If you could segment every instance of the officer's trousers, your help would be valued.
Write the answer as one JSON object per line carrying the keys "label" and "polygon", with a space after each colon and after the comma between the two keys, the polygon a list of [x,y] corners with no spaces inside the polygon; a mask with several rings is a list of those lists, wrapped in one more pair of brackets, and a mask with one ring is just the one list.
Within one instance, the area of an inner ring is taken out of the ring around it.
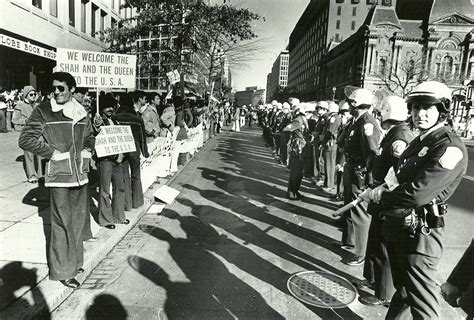
{"label": "officer's trousers", "polygon": [[334,188],[335,186],[336,168],[336,163],[337,145],[334,144],[333,146],[324,147],[322,154],[324,161],[324,170],[326,174],[325,173],[324,185],[329,188]]}
{"label": "officer's trousers", "polygon": [[[371,217],[367,212],[367,203],[361,202],[348,211],[346,216],[346,226],[343,230],[342,241],[343,244],[354,245],[354,254],[361,256],[365,256],[369,229],[370,225]],[[343,176],[344,184],[344,202],[347,204],[356,199],[358,195],[362,192],[361,188],[365,177],[359,177],[353,166],[348,163],[346,163],[344,167],[344,172]]]}
{"label": "officer's trousers", "polygon": [[290,133],[286,131],[282,131],[281,133],[280,142],[280,160],[285,166],[288,156],[288,148],[287,144],[289,140],[290,136]]}
{"label": "officer's trousers", "polygon": [[50,187],[51,234],[49,248],[49,278],[52,280],[65,280],[75,277],[77,273],[77,269],[83,265],[83,246],[82,231],[89,208],[87,208],[87,185],[69,188],[63,187]]}
{"label": "officer's trousers", "polygon": [[312,178],[315,176],[314,167],[315,160],[314,155],[314,147],[312,144],[308,143],[304,146],[303,150],[304,168],[304,177],[308,178]]}
{"label": "officer's trousers", "polygon": [[302,181],[303,175],[304,161],[301,156],[302,155],[297,155],[293,153],[290,153],[289,168],[290,170],[287,195],[289,198],[293,198],[297,197],[300,186]]}
{"label": "officer's trousers", "polygon": [[[98,221],[99,225],[104,226],[110,224],[123,222],[125,219],[124,209],[125,201],[125,183],[123,175],[123,166],[112,161],[104,159],[98,162],[99,180],[100,185],[99,190],[99,206]],[[110,192],[110,185],[112,185],[112,195]]]}
{"label": "officer's trousers", "polygon": [[384,233],[386,238],[387,250],[391,263],[393,280],[396,291],[392,298],[390,306],[385,319],[439,319],[439,289],[436,284],[437,266],[442,255],[442,247],[444,228],[432,229],[430,235],[417,234],[412,238],[407,230],[395,226],[394,219],[387,217],[384,224]]}
{"label": "officer's trousers", "polygon": [[369,281],[375,283],[375,296],[379,299],[390,300],[395,292],[392,276],[389,257],[388,256],[383,229],[383,221],[379,216],[378,212],[374,212],[372,216],[369,232],[366,256],[363,275]]}

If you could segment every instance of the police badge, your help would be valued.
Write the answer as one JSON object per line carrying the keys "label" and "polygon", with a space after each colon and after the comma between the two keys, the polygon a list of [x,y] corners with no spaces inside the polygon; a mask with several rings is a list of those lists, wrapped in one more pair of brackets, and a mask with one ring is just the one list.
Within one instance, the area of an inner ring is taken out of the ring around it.
{"label": "police badge", "polygon": [[426,146],[422,148],[418,154],[419,157],[424,157],[427,153],[429,149],[427,146]]}

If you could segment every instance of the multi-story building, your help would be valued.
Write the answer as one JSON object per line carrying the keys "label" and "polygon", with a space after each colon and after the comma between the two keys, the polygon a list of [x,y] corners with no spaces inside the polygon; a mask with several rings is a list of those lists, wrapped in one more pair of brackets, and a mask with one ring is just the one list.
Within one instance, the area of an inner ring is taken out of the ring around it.
{"label": "multi-story building", "polygon": [[289,89],[298,92],[300,97],[304,100],[314,100],[318,98],[318,93],[317,86],[320,74],[319,65],[323,56],[328,50],[346,39],[360,27],[364,21],[370,8],[376,3],[381,2],[379,3],[386,6],[395,5],[396,0],[311,0],[291,33],[288,47],[290,57],[289,66],[288,85]]}
{"label": "multi-story building", "polygon": [[288,84],[288,78],[289,56],[289,52],[286,50],[280,53],[276,59],[273,64],[271,73],[268,74],[267,79],[266,91],[267,99],[267,103],[272,99],[274,94],[281,88],[286,88]]}
{"label": "multi-story building", "polygon": [[[369,13],[363,25],[356,33],[328,52],[321,62],[321,74],[318,94],[323,98],[330,98],[335,87],[337,100],[344,98],[344,87],[349,84],[375,90],[384,88],[402,95],[407,94],[418,81],[427,79],[438,80],[446,83],[452,88],[460,92],[464,84],[474,80],[474,45],[472,37],[472,31],[474,27],[474,10],[470,0],[454,0],[450,2],[443,0],[435,0],[416,2],[408,0],[398,0],[398,7],[374,7]],[[463,117],[464,105],[455,101],[454,115]],[[457,94],[456,99],[466,99],[462,94]]]}
{"label": "multi-story building", "polygon": [[234,94],[234,101],[238,106],[249,105],[255,106],[261,104],[265,103],[265,89],[260,89],[256,86],[251,86],[253,87],[246,87],[245,90],[241,91],[236,91]]}
{"label": "multi-story building", "polygon": [[1,0],[0,5],[0,88],[20,88],[29,84],[40,90],[50,88],[50,78],[55,62],[55,52],[57,47],[94,51],[102,51],[106,46],[97,32],[102,31],[113,25],[123,18],[130,17],[134,12],[131,8],[119,9],[124,0]]}

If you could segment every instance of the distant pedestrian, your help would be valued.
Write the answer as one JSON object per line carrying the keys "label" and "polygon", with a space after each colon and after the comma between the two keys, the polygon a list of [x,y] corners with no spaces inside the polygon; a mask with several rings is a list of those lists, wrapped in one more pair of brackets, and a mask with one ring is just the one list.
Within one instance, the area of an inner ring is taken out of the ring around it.
{"label": "distant pedestrian", "polygon": [[[30,86],[25,86],[22,93],[22,101],[18,102],[14,109],[12,120],[16,131],[21,131],[24,127],[26,122],[31,115],[33,110],[36,106],[37,93],[34,87]],[[38,179],[43,177],[43,171],[42,158],[38,155],[36,155],[26,150],[24,152],[24,164],[27,177],[27,181],[31,183],[37,183]]]}

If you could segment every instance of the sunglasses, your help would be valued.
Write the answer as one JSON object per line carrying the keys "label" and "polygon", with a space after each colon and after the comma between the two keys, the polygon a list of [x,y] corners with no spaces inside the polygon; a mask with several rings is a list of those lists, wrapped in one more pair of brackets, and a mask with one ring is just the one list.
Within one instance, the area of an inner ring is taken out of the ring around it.
{"label": "sunglasses", "polygon": [[32,97],[37,95],[37,93],[29,93],[28,96]]}
{"label": "sunglasses", "polygon": [[51,89],[53,93],[56,92],[56,89],[60,91],[58,92],[64,92],[66,88],[63,86],[54,86],[54,84],[51,88]]}

